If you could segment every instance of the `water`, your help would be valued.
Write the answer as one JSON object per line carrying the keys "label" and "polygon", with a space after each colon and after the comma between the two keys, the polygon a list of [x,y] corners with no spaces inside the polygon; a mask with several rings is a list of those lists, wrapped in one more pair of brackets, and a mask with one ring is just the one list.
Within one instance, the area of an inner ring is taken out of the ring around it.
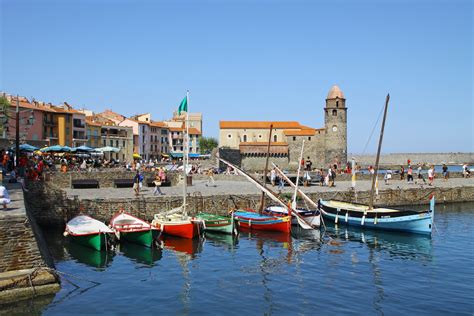
{"label": "water", "polygon": [[[164,240],[165,249],[161,251],[130,245],[123,246],[114,253],[102,254],[65,242],[60,232],[47,230],[48,241],[59,271],[72,275],[63,277],[63,289],[55,296],[25,303],[10,310],[19,313],[54,315],[75,314],[226,314],[321,314],[325,315],[344,314],[370,315],[421,314],[425,315],[460,314],[472,314],[474,310],[474,203],[438,206],[435,222],[438,231],[432,238],[414,235],[332,227],[322,236],[319,231],[296,234],[292,237],[279,234],[256,234],[244,232],[238,238],[222,235],[208,235],[202,241],[171,238]],[[66,281],[75,283],[79,289]]]}

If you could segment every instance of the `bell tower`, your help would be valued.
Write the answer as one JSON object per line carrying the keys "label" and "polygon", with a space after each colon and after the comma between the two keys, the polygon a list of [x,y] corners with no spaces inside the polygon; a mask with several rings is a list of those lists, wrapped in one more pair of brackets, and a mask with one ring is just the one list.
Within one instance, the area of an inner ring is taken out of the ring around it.
{"label": "bell tower", "polygon": [[325,159],[326,165],[339,162],[343,168],[347,162],[347,109],[345,104],[346,100],[343,93],[337,85],[333,85],[326,98],[325,117]]}

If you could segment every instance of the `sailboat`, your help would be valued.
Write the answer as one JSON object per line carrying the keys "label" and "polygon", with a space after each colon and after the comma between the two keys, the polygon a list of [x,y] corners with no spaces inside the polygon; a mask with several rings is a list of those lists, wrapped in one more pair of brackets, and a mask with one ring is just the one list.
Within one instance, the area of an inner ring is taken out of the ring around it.
{"label": "sailboat", "polygon": [[421,211],[405,210],[399,210],[391,208],[379,207],[373,207],[375,183],[378,171],[381,148],[388,105],[390,96],[388,94],[386,99],[382,124],[375,166],[375,173],[373,174],[369,205],[365,205],[339,201],[333,200],[318,200],[318,206],[323,216],[337,224],[341,224],[378,229],[408,232],[412,233],[431,234],[434,218],[435,200],[433,195],[430,200],[430,206],[428,210]]}
{"label": "sailboat", "polygon": [[[291,215],[294,211],[272,191],[258,182],[258,181],[238,167],[227,161],[219,157],[218,158],[220,161],[237,171],[237,173],[243,176],[271,199],[282,207],[286,208],[289,215],[287,216],[275,216],[259,214],[257,211],[250,209],[234,211],[234,216],[237,221],[239,227],[248,228],[256,230],[281,231],[289,233],[291,230]],[[297,219],[300,226],[305,229],[312,229],[313,227],[306,222],[299,214],[295,213],[294,215]]]}
{"label": "sailboat", "polygon": [[[316,208],[312,210],[298,207],[296,201],[297,195],[300,190],[298,189],[299,179],[301,168],[301,162],[303,158],[304,146],[304,141],[303,139],[300,157],[298,164],[298,169],[297,174],[296,185],[292,183],[274,163],[273,164],[274,167],[291,186],[295,189],[292,203],[291,208],[303,218],[309,224],[314,227],[320,227],[320,211]],[[288,214],[287,208],[278,205],[274,205],[266,208],[265,213],[277,216],[287,216]],[[292,225],[298,225],[298,220],[294,215],[292,218]]]}
{"label": "sailboat", "polygon": [[186,112],[185,125],[185,133],[183,137],[184,144],[183,153],[183,204],[182,206],[167,212],[155,214],[151,225],[162,232],[161,233],[174,236],[190,239],[197,237],[201,233],[202,229],[203,221],[199,219],[188,216],[186,209],[187,183],[188,166],[189,128],[188,122],[189,120],[188,108],[189,92],[187,92],[186,96],[182,101],[178,110],[178,116],[182,112]]}

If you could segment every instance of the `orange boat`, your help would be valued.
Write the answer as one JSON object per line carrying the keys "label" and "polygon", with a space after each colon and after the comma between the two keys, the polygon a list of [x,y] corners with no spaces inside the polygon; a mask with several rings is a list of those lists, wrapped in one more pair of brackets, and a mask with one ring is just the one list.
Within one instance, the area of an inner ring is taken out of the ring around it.
{"label": "orange boat", "polygon": [[234,218],[237,220],[239,227],[246,228],[253,230],[276,231],[284,232],[289,233],[291,230],[291,216],[276,216],[262,215],[252,210],[239,210],[234,212]]}

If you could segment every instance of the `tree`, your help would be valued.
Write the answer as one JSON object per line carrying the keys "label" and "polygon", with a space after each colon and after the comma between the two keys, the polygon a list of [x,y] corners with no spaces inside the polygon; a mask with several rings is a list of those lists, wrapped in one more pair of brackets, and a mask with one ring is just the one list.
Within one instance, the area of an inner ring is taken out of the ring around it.
{"label": "tree", "polygon": [[8,121],[8,111],[10,108],[10,104],[6,97],[2,96],[0,96],[0,133],[4,134],[3,133],[4,128]]}
{"label": "tree", "polygon": [[218,147],[218,140],[212,137],[200,137],[199,142],[200,146],[200,150],[201,154],[210,154],[214,148]]}

